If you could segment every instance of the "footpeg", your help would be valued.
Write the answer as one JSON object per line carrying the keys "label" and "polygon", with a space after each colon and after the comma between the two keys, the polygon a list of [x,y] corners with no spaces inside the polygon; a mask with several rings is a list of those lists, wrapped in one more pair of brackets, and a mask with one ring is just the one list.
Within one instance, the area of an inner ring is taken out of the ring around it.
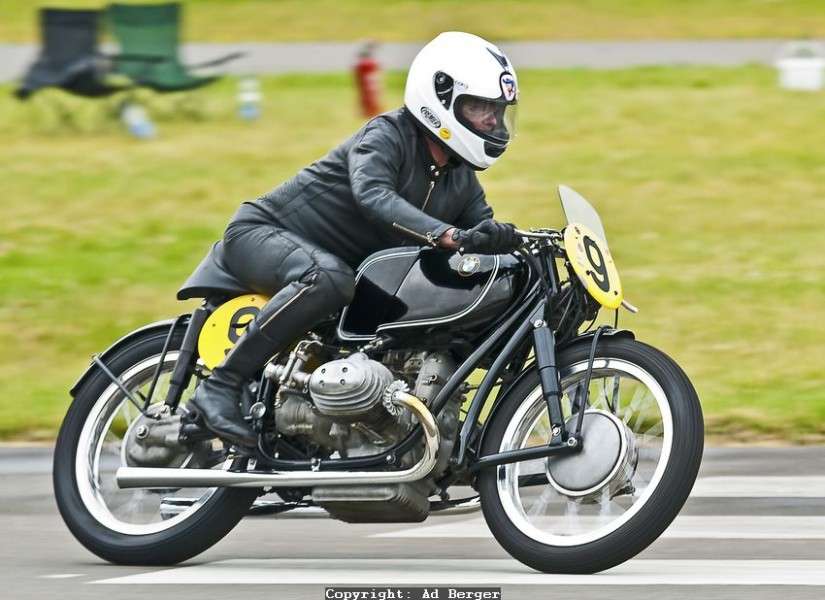
{"label": "footpeg", "polygon": [[213,439],[217,436],[205,427],[201,414],[195,409],[191,409],[181,416],[181,426],[179,432],[179,441],[183,444],[190,444]]}

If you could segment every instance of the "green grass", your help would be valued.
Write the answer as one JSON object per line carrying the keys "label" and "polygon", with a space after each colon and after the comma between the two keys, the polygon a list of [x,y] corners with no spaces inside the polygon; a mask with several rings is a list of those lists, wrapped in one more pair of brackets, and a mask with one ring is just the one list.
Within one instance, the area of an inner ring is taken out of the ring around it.
{"label": "green grass", "polygon": [[[671,39],[817,37],[825,31],[825,5],[819,0],[516,0],[504,3],[496,0],[291,0],[185,0],[185,38],[189,40],[218,42],[336,40],[357,40],[370,38],[386,41],[429,39],[441,31],[453,29],[471,31],[495,40],[562,39]],[[36,9],[45,4],[40,0],[4,0],[0,5],[0,42],[34,42],[37,38]],[[50,0],[49,6],[101,8],[108,3],[102,0]],[[134,3],[156,0],[130,0]]]}
{"label": "green grass", "polygon": [[[518,137],[501,161],[481,176],[499,218],[527,227],[562,225],[555,186],[562,182],[585,194],[600,210],[628,299],[642,309],[638,315],[623,314],[619,323],[636,331],[638,337],[669,352],[686,370],[699,390],[712,436],[729,436],[726,441],[781,440],[788,443],[825,442],[825,396],[822,392],[821,357],[825,291],[822,208],[825,202],[825,154],[820,125],[825,119],[823,94],[780,91],[773,70],[755,66],[731,69],[653,68],[612,71],[537,71],[520,73],[522,90]],[[152,141],[133,140],[103,114],[103,105],[46,92],[35,105],[18,103],[9,96],[10,86],[0,87],[0,282],[0,440],[49,440],[69,403],[68,389],[94,354],[133,328],[192,309],[193,304],[174,301],[174,293],[221,231],[239,203],[265,192],[348,136],[360,124],[350,78],[345,75],[264,78],[263,118],[252,125],[234,117],[235,83],[229,78],[202,92],[203,121],[167,117],[168,101],[147,96],[161,135]],[[75,130],[54,124],[48,98],[69,104],[80,115]],[[391,73],[386,80],[387,106],[399,105],[404,77]]]}

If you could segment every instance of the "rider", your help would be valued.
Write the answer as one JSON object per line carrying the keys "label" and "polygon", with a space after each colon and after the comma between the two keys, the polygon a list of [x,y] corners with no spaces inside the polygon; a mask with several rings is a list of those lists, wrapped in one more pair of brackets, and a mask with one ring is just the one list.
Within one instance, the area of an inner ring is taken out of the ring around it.
{"label": "rider", "polygon": [[513,225],[495,221],[475,172],[495,164],[513,137],[518,90],[515,71],[503,53],[494,45],[470,33],[444,32],[422,48],[408,71],[403,107],[374,118],[324,158],[299,171],[297,175],[255,201],[243,203],[228,224],[223,240],[226,263],[233,275],[256,292],[272,296],[221,363],[199,387],[188,405],[199,412],[206,427],[221,438],[242,446],[255,446],[258,438],[242,417],[239,401],[243,384],[270,359],[326,316],[348,305],[354,294],[354,270],[368,255],[386,248],[412,244],[493,254],[513,251],[519,240]]}

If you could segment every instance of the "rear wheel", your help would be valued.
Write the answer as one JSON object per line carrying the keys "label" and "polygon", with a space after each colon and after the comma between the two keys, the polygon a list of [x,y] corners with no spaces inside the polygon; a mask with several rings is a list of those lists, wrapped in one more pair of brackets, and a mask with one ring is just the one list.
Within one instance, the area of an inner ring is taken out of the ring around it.
{"label": "rear wheel", "polygon": [[[55,447],[53,479],[56,500],[61,515],[74,536],[90,551],[108,561],[125,564],[166,565],[183,561],[204,551],[225,536],[247,512],[260,490],[219,488],[150,490],[146,489],[120,489],[115,479],[116,470],[123,465],[169,468],[238,468],[244,464],[227,460],[223,450],[206,441],[190,447],[178,443],[180,413],[173,415],[162,405],[183,336],[176,336],[166,357],[161,356],[168,330],[146,333],[136,338],[107,361],[107,365],[134,397],[147,396],[156,370],[160,364],[160,376],[152,394],[153,402],[145,413],[136,407],[108,377],[98,370],[79,389],[62,425]],[[194,391],[192,383],[182,396],[182,407]]]}
{"label": "rear wheel", "polygon": [[[589,387],[589,402],[584,412],[582,452],[576,454],[518,462],[486,469],[479,478],[483,512],[493,535],[512,556],[532,568],[549,573],[593,573],[616,566],[640,552],[661,535],[683,506],[695,481],[703,450],[703,419],[698,397],[688,378],[670,358],[654,348],[631,339],[606,338],[599,342]],[[494,414],[483,443],[482,455],[548,444],[551,436],[550,423],[537,372],[528,373]],[[568,430],[575,430],[581,406],[585,401],[584,389],[590,349],[589,344],[582,344],[559,353],[558,362],[562,386],[562,406]]]}

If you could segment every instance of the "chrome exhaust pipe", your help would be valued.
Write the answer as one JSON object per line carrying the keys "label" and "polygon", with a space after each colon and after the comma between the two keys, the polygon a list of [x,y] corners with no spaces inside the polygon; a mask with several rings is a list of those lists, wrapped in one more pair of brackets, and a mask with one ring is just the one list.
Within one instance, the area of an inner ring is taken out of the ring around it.
{"label": "chrome exhaust pipe", "polygon": [[119,488],[160,488],[221,487],[249,487],[254,488],[303,487],[339,485],[354,485],[407,483],[417,481],[428,475],[435,465],[440,441],[440,436],[434,417],[420,399],[406,392],[396,390],[391,397],[392,403],[412,412],[424,429],[425,444],[424,453],[420,461],[410,468],[402,471],[348,471],[343,472],[323,471],[258,471],[236,472],[206,469],[183,469],[136,467],[120,467],[115,474]]}

